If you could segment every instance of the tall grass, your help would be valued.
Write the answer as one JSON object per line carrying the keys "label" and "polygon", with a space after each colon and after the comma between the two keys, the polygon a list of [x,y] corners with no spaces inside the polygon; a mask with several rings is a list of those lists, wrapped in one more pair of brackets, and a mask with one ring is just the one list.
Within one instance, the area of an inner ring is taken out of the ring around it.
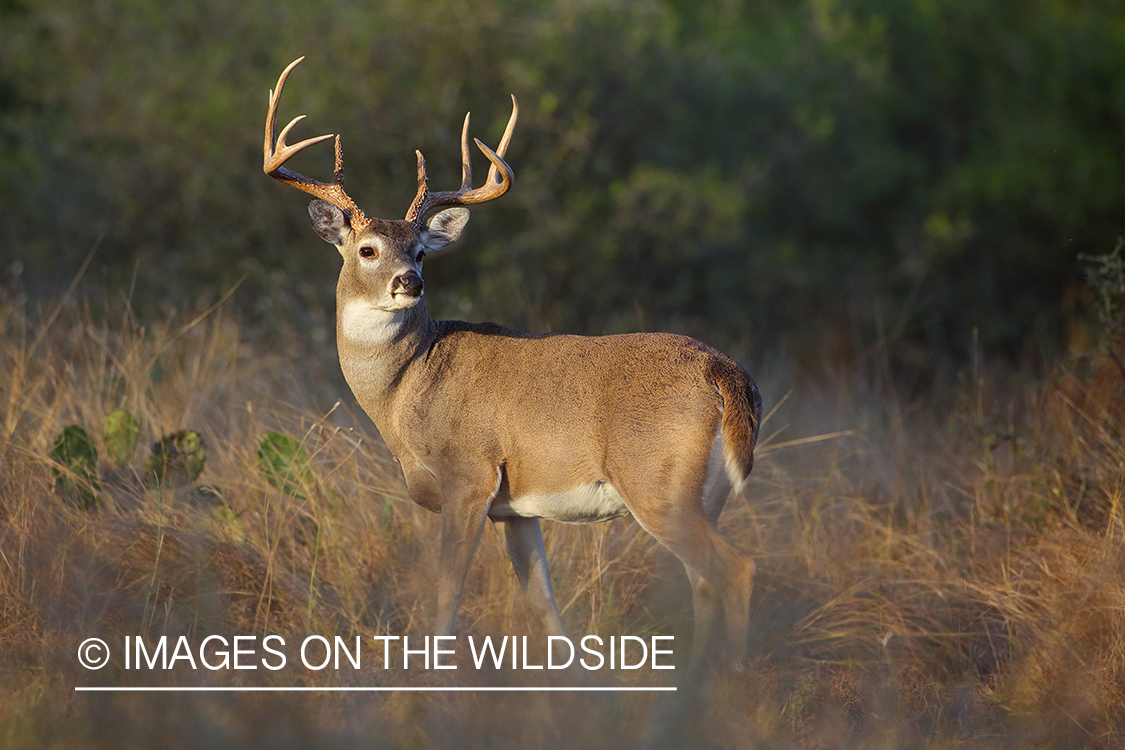
{"label": "tall grass", "polygon": [[[1108,359],[1067,360],[1040,377],[969,372],[959,385],[908,403],[871,379],[844,373],[787,385],[780,374],[764,382],[772,412],[748,490],[728,503],[721,532],[758,561],[750,668],[738,674],[718,670],[674,702],[639,694],[270,696],[74,694],[75,685],[402,685],[675,684],[675,674],[384,670],[369,662],[359,671],[124,671],[118,661],[95,673],[78,667],[74,649],[89,635],[120,645],[123,636],[285,635],[426,635],[433,626],[439,520],[409,502],[396,465],[339,383],[332,360],[284,357],[249,339],[237,317],[219,310],[141,321],[130,312],[67,303],[32,316],[10,301],[0,312],[0,741],[4,747],[117,746],[140,741],[172,747],[533,746],[635,746],[644,738],[674,746],[731,747],[1116,746],[1125,704],[1125,452],[1121,440],[1123,383]],[[681,666],[691,637],[690,589],[678,563],[627,518],[592,527],[543,525],[558,601],[571,634],[674,634]],[[77,509],[53,488],[49,451],[54,435],[71,422],[93,427],[123,406],[141,423],[143,447],[176,428],[196,429],[204,438],[209,462],[198,486],[159,493],[144,487],[136,470],[103,468],[96,512]],[[458,624],[461,633],[545,637],[524,606],[499,539],[489,530],[474,562]],[[257,442],[272,429],[300,439],[313,469],[298,491],[282,492],[258,469]]]}

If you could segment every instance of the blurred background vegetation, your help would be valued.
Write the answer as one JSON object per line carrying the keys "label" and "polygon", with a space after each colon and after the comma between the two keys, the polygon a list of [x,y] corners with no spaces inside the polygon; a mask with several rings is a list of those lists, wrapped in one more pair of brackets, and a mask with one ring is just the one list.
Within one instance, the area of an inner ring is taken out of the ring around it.
{"label": "blurred background vegetation", "polygon": [[[457,185],[459,123],[471,107],[474,135],[494,144],[507,117],[509,92],[521,99],[521,119],[509,154],[518,182],[508,198],[477,211],[458,252],[427,265],[432,315],[584,333],[668,329],[702,337],[744,359],[772,351],[800,361],[852,362],[879,345],[900,372],[928,381],[966,362],[975,339],[987,353],[1025,362],[1083,344],[1090,303],[1078,254],[1109,252],[1125,226],[1125,2],[1110,0],[812,0],[792,3],[695,0],[430,0],[287,2],[207,0],[170,4],[153,0],[0,0],[0,275],[34,299],[68,284],[92,246],[99,247],[86,279],[130,293],[137,306],[212,300],[245,274],[235,302],[266,325],[282,316],[330,342],[336,254],[309,230],[302,195],[262,176],[260,148],[267,92],[289,60],[309,56],[289,83],[280,119],[307,112],[299,137],[342,132],[350,193],[369,214],[399,219],[415,191],[413,149],[427,154],[433,186]],[[328,145],[295,158],[294,168],[326,180],[332,166]]]}

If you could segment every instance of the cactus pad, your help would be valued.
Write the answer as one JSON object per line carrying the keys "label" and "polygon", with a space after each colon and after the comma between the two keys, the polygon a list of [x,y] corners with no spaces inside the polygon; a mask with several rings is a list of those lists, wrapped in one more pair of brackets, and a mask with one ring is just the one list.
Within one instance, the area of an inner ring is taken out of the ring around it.
{"label": "cactus pad", "polygon": [[304,498],[299,489],[311,486],[313,477],[307,454],[296,439],[279,432],[270,432],[259,443],[257,454],[260,468],[270,484],[295,497]]}
{"label": "cactus pad", "polygon": [[97,462],[97,453],[95,445],[89,433],[80,425],[71,425],[64,428],[55,439],[50,455],[56,465],[52,469],[55,486],[63,496],[85,510],[93,510],[95,503],[94,492],[98,489]]}
{"label": "cactus pad", "polygon": [[205,466],[206,456],[202,440],[198,433],[188,430],[182,430],[164,436],[152,445],[152,451],[145,472],[145,482],[148,486],[173,487],[189,485],[199,477]]}
{"label": "cactus pad", "polygon": [[116,410],[109,415],[103,428],[102,438],[111,459],[118,468],[124,468],[133,454],[137,445],[139,437],[139,427],[131,413],[125,410]]}

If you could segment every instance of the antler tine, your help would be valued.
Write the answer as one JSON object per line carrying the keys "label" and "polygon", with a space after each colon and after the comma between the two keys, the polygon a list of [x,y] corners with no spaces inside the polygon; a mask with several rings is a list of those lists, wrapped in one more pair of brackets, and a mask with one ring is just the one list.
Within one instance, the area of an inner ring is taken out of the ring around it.
{"label": "antler tine", "polygon": [[264,143],[264,159],[267,163],[273,155],[274,149],[276,125],[276,111],[282,88],[287,77],[291,70],[303,60],[303,56],[288,65],[280,76],[276,88],[269,91]]}
{"label": "antler tine", "polygon": [[286,138],[293,127],[307,116],[301,115],[294,118],[275,136],[277,124],[277,109],[285,82],[289,74],[305,57],[300,57],[288,65],[279,78],[275,89],[270,91],[265,128],[263,172],[284,183],[336,205],[350,217],[353,223],[367,221],[366,217],[343,189],[343,175],[342,148],[339,135],[335,136],[335,161],[332,183],[326,183],[301,175],[283,166],[293,155],[312,145],[334,137],[330,134],[310,138],[293,145],[286,144]]}
{"label": "antler tine", "polygon": [[[518,117],[519,107],[515,94],[511,95],[513,110],[496,152],[499,157],[504,158]],[[491,166],[489,171],[488,182],[494,182],[497,177],[497,170],[495,166]]]}
{"label": "antler tine", "polygon": [[468,136],[471,113],[467,111],[463,126],[461,138],[462,172],[463,177],[460,191],[467,191],[471,188],[472,180],[472,170],[470,154],[468,143]]}
{"label": "antler tine", "polygon": [[[514,178],[514,172],[499,154],[491,149],[479,140],[474,138],[474,142],[491,162],[489,173],[489,178],[482,187],[470,192],[476,197],[479,196],[479,200],[465,201],[475,203],[492,200],[501,196],[509,189]],[[494,176],[499,174],[499,180]]]}
{"label": "antler tine", "polygon": [[471,189],[472,171],[468,142],[469,114],[467,114],[463,125],[461,143],[463,180],[460,190],[429,193],[424,159],[418,151],[418,190],[406,214],[406,220],[421,224],[430,210],[440,206],[478,204],[496,199],[506,193],[514,180],[514,173],[503,159],[518,117],[518,103],[512,95],[513,111],[497,151],[493,151],[479,140],[474,138],[474,142],[491,163],[488,178],[480,188]]}
{"label": "antler tine", "polygon": [[417,177],[418,187],[414,198],[405,216],[405,220],[417,223],[421,223],[430,207],[429,201],[428,182],[424,158],[420,150],[416,150],[417,164]]}

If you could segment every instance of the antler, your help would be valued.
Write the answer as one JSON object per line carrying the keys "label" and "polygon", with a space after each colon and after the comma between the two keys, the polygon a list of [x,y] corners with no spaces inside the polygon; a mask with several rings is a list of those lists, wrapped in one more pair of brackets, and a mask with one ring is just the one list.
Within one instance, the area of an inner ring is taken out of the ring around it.
{"label": "antler", "polygon": [[265,127],[263,171],[273,178],[331,203],[345,212],[354,227],[358,224],[370,222],[343,189],[342,149],[339,135],[335,135],[335,164],[333,181],[329,183],[321,182],[292,171],[283,166],[290,157],[307,147],[333,137],[329,134],[308,139],[293,145],[286,145],[285,140],[290,131],[305,115],[296,116],[275,138],[277,108],[287,75],[304,59],[303,55],[288,65],[279,78],[275,91],[271,89]]}
{"label": "antler", "polygon": [[497,151],[493,151],[478,139],[474,138],[477,147],[484,153],[491,163],[487,179],[482,187],[471,189],[472,169],[468,144],[469,114],[465,118],[462,132],[461,143],[463,180],[460,190],[429,193],[428,188],[425,161],[420,151],[416,151],[418,163],[418,191],[404,219],[419,224],[423,222],[427,213],[435,207],[441,206],[478,204],[499,198],[509,190],[514,179],[513,171],[503,159],[518,117],[518,102],[513,94],[512,99],[512,113]]}

